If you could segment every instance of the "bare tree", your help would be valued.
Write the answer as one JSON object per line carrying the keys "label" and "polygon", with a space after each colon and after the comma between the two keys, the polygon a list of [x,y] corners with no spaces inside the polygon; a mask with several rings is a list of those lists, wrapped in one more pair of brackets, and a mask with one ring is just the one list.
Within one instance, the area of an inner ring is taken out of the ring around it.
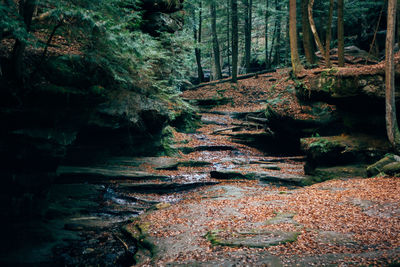
{"label": "bare tree", "polygon": [[311,64],[314,64],[315,62],[314,49],[312,41],[312,36],[309,19],[308,16],[308,5],[309,1],[307,0],[302,0],[302,25],[303,41],[303,45],[306,58],[307,62]]}
{"label": "bare tree", "polygon": [[324,57],[325,55],[325,50],[323,45],[319,37],[315,24],[312,11],[314,3],[314,0],[309,0],[308,9],[308,14],[311,30],[314,36],[314,39],[316,43],[319,50]]}
{"label": "bare tree", "polygon": [[395,93],[395,69],[394,54],[395,32],[396,10],[397,0],[388,0],[387,25],[386,48],[385,57],[386,55],[385,72],[386,79],[385,81],[386,89],[385,94],[386,92],[386,125],[388,138],[390,142],[396,151],[400,153],[400,131],[398,125],[396,116]]}
{"label": "bare tree", "polygon": [[220,51],[218,38],[217,34],[216,23],[216,5],[214,0],[210,4],[211,27],[212,38],[213,48],[214,63],[216,75],[216,79],[222,79],[221,65],[220,62]]}
{"label": "bare tree", "polygon": [[238,65],[238,15],[237,4],[237,0],[231,0],[232,20],[232,82],[237,83]]}
{"label": "bare tree", "polygon": [[344,52],[344,14],[344,0],[338,0],[338,66],[340,67],[344,67],[345,65]]}
{"label": "bare tree", "polygon": [[293,71],[296,74],[300,71],[302,70],[302,66],[300,62],[300,60],[298,52],[297,41],[297,26],[296,5],[296,0],[290,0],[289,5],[289,32],[290,42],[291,60]]}
{"label": "bare tree", "polygon": [[325,46],[326,48],[325,53],[326,51],[325,57],[326,65],[329,69],[331,67],[330,54],[330,47],[332,28],[331,30],[332,25],[333,13],[334,0],[330,0],[329,12],[328,19],[326,27],[326,41]]}

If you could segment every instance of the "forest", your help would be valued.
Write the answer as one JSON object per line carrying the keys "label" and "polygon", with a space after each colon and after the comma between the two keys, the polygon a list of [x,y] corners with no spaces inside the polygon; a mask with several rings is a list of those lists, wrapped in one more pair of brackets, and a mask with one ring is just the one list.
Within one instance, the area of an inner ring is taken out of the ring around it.
{"label": "forest", "polygon": [[0,0],[0,211],[2,215],[0,266],[400,266],[400,131],[397,119],[400,91],[400,1],[389,0],[27,0]]}

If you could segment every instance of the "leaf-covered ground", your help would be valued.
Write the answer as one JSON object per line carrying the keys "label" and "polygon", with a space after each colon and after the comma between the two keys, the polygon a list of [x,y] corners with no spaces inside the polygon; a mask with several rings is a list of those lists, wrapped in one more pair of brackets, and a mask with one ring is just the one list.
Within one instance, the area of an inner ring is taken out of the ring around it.
{"label": "leaf-covered ground", "polygon": [[[299,265],[304,266],[321,266],[336,264],[340,266],[365,265],[381,266],[400,261],[400,179],[391,177],[382,177],[366,179],[354,177],[355,178],[333,180],[307,187],[266,183],[256,180],[226,180],[217,185],[201,188],[193,192],[180,194],[177,198],[181,200],[163,209],[159,209],[142,215],[140,220],[148,229],[149,238],[159,249],[155,257],[144,262],[140,265],[172,266],[183,264],[199,266],[287,266]],[[265,171],[260,164],[249,164],[264,161],[273,161],[281,170],[267,170],[276,174],[288,173],[298,175],[303,175],[303,164],[300,157],[288,158],[270,157],[253,148],[232,142],[231,137],[234,131],[230,130],[215,133],[216,130],[226,128],[243,123],[243,121],[233,119],[228,115],[214,114],[218,111],[248,112],[265,108],[265,103],[251,103],[252,95],[247,92],[254,82],[254,99],[259,99],[262,90],[271,95],[284,94],[291,104],[288,110],[301,114],[302,110],[298,104],[293,91],[281,86],[274,92],[263,86],[255,87],[263,77],[257,79],[249,79],[238,82],[239,91],[230,88],[231,84],[221,85],[184,93],[185,97],[193,99],[215,98],[218,88],[228,88],[223,92],[225,97],[233,97],[232,103],[210,109],[201,114],[207,123],[194,134],[175,133],[177,148],[221,145],[234,147],[238,151],[196,151],[180,155],[180,161],[196,160],[212,162],[211,166],[197,167],[180,167],[174,171],[161,171],[162,174],[191,177],[201,174],[203,179],[210,179],[209,172],[220,169],[233,169],[245,172]],[[271,246],[263,246],[274,238],[292,234],[294,238]],[[244,234],[248,240],[240,240],[243,246],[234,246],[234,242],[240,239]],[[247,131],[254,133],[265,129],[252,129]]]}
{"label": "leaf-covered ground", "polygon": [[[261,259],[266,255],[277,256],[286,266],[294,263],[322,265],[332,264],[347,265],[385,265],[400,259],[400,198],[398,192],[400,185],[400,179],[382,177],[368,179],[335,180],[308,187],[291,190],[285,187],[278,187],[249,182],[226,183],[186,195],[184,200],[166,209],[153,212],[144,216],[142,220],[150,223],[149,234],[160,249],[159,256],[156,260],[156,265],[163,265],[168,263],[213,262],[226,262],[234,259],[239,264],[262,264]],[[223,230],[233,234],[240,232],[274,230],[300,232],[298,239],[294,242],[266,248],[257,248],[213,246],[205,237],[207,233],[214,230]],[[281,214],[294,214],[293,219],[269,221]]]}

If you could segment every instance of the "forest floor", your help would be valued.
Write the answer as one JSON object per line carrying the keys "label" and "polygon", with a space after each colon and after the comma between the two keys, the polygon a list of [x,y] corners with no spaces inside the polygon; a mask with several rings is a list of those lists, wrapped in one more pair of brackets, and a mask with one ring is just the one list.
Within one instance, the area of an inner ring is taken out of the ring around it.
{"label": "forest floor", "polygon": [[[400,260],[400,179],[392,177],[363,178],[349,175],[309,186],[303,186],[310,177],[304,174],[305,157],[296,149],[283,153],[280,149],[281,144],[273,144],[279,149],[272,154],[267,147],[259,148],[250,145],[259,144],[269,137],[269,129],[262,123],[257,123],[257,114],[265,112],[266,105],[272,105],[277,113],[301,120],[314,119],[311,107],[300,103],[296,96],[295,85],[286,69],[242,80],[236,84],[226,83],[184,92],[183,97],[197,105],[203,126],[192,133],[172,132],[176,156],[135,158],[129,157],[110,158],[99,166],[60,166],[58,170],[59,182],[50,191],[50,204],[45,225],[39,229],[36,224],[26,231],[16,225],[17,231],[10,231],[20,249],[13,254],[4,251],[9,259],[3,259],[5,263],[35,264],[43,261],[52,265],[73,266],[80,265],[131,266],[134,253],[139,266],[322,266],[330,265],[349,266],[387,266]],[[27,242],[26,232],[30,233],[33,245]],[[325,109],[333,111],[335,106],[323,104]],[[254,115],[256,120],[247,120]]]}
{"label": "forest floor", "polygon": [[213,163],[206,167],[180,167],[176,170],[152,171],[156,173],[178,177],[218,180],[219,184],[199,188],[194,191],[178,195],[177,200],[142,215],[128,227],[134,228],[137,224],[147,231],[149,241],[155,244],[157,253],[151,258],[144,257],[141,266],[307,266],[324,266],[328,265],[351,266],[367,265],[381,266],[400,261],[400,179],[392,177],[363,178],[359,177],[345,177],[305,187],[298,185],[297,180],[304,178],[302,156],[272,156],[251,147],[231,141],[240,133],[255,134],[266,131],[252,127],[238,127],[246,122],[233,118],[233,114],[260,111],[268,101],[278,97],[286,101],[276,103],[280,113],[290,112],[294,117],[303,118],[308,116],[290,88],[293,83],[283,71],[239,81],[236,86],[229,83],[201,88],[194,91],[186,91],[183,96],[188,99],[229,99],[229,102],[200,110],[204,126],[191,134],[175,133],[177,148],[212,147],[216,149],[197,150],[181,153],[178,160],[183,162],[194,161]]}

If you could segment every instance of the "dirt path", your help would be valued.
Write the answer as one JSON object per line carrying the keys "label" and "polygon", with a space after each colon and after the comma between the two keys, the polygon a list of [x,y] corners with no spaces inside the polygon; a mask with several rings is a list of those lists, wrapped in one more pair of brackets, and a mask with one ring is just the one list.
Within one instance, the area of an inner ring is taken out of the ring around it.
{"label": "dirt path", "polygon": [[169,266],[285,266],[299,265],[304,266],[337,264],[346,266],[351,265],[387,265],[391,262],[399,260],[400,250],[400,198],[398,192],[400,188],[400,180],[395,178],[386,178],[334,180],[307,187],[297,186],[303,177],[301,157],[270,157],[253,148],[232,143],[232,139],[239,134],[256,134],[260,131],[251,126],[238,128],[233,127],[245,123],[234,119],[229,114],[221,115],[202,113],[202,119],[206,124],[194,134],[174,134],[181,151],[186,151],[179,160],[204,161],[212,163],[206,167],[180,167],[174,171],[163,171],[162,173],[176,176],[201,177],[206,180],[217,178],[220,184],[204,187],[183,195],[181,200],[171,205],[163,205],[158,209],[143,215],[127,228],[134,232],[135,227],[147,232],[146,240],[156,245],[156,252],[151,259],[145,249],[137,255],[142,265]]}

